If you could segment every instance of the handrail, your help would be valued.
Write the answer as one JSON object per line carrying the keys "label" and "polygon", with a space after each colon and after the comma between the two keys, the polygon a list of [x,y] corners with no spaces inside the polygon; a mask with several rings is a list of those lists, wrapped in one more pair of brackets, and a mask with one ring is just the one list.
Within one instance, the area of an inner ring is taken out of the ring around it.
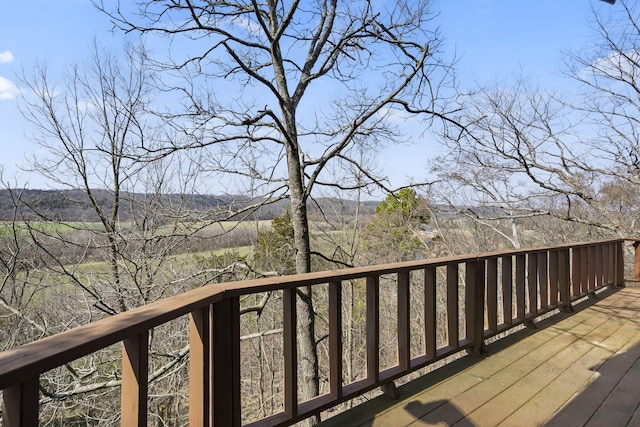
{"label": "handrail", "polygon": [[[611,239],[598,241],[514,250],[507,250],[339,270],[208,285],[0,353],[0,387],[3,391],[3,425],[8,426],[37,425],[39,375],[113,344],[123,341],[122,406],[122,425],[146,425],[146,409],[148,365],[148,334],[153,328],[185,315],[190,317],[190,425],[240,425],[240,296],[275,290],[283,291],[284,392],[284,412],[255,422],[250,425],[289,425],[375,388],[464,349],[483,351],[484,340],[557,308],[570,310],[573,301],[607,286],[624,284],[623,242],[637,239]],[[296,307],[296,287],[328,284],[329,324],[329,392],[306,402],[299,402],[297,390]],[[342,380],[342,283],[354,279],[366,279],[367,377],[346,385]],[[398,365],[383,369],[379,365],[379,277],[395,274],[397,286]],[[424,278],[424,352],[413,356],[410,349],[409,289],[414,271],[420,271]],[[438,348],[436,342],[436,269],[446,269],[447,319],[447,345]],[[465,311],[458,314],[459,276],[464,272]],[[464,318],[464,332],[459,326],[459,315]]]}

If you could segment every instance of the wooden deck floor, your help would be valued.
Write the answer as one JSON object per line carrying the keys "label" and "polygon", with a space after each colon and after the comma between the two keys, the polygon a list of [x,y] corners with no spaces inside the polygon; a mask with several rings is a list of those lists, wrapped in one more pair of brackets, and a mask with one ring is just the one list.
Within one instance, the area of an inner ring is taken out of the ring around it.
{"label": "wooden deck floor", "polygon": [[396,401],[384,395],[369,401],[323,423],[322,427],[339,426],[466,426],[613,426],[640,425],[640,288],[625,288],[602,293],[599,300],[587,300],[577,304],[575,313],[567,314],[561,313],[538,323],[538,330],[526,329],[491,344],[485,357],[466,356],[453,363],[400,387],[400,397]]}

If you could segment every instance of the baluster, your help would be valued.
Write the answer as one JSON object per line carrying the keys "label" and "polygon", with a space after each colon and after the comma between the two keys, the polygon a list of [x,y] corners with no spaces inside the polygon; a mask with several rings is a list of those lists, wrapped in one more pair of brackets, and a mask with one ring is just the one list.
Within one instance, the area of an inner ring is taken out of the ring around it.
{"label": "baluster", "polygon": [[581,272],[582,270],[581,265],[582,259],[581,255],[582,249],[581,247],[573,247],[571,253],[571,270],[572,296],[580,297],[581,291]]}
{"label": "baluster", "polygon": [[397,310],[398,332],[398,365],[405,370],[408,370],[410,366],[410,282],[410,271],[402,271],[398,273]]}
{"label": "baluster", "polygon": [[379,380],[379,276],[370,276],[366,278],[366,345],[367,367],[367,382],[370,384],[376,384]]}
{"label": "baluster", "polygon": [[581,249],[580,256],[580,269],[581,267],[580,276],[580,282],[581,286],[580,291],[580,296],[584,296],[588,294],[590,287],[590,257],[589,253],[590,251],[590,246],[585,246]]}
{"label": "baluster", "polygon": [[558,283],[561,303],[563,303],[563,311],[568,312],[573,311],[572,304],[572,280],[570,276],[570,249],[562,249],[558,251]]}
{"label": "baluster", "polygon": [[540,308],[545,312],[549,307],[549,287],[548,264],[548,251],[543,251],[538,253],[538,260],[537,258],[538,270],[537,272],[538,276],[539,291],[540,299]]}
{"label": "baluster", "polygon": [[516,258],[516,271],[515,276],[516,298],[516,315],[520,322],[525,320],[526,307],[525,296],[526,295],[525,291],[526,269],[525,271],[526,263],[526,255],[522,254],[518,254],[515,258]]}
{"label": "baluster", "polygon": [[502,290],[503,314],[504,324],[507,326],[511,326],[513,321],[513,257],[509,255],[502,258]]}
{"label": "baluster", "polygon": [[458,273],[458,264],[452,263],[447,265],[447,327],[448,345],[453,348],[458,348],[459,344],[459,339],[458,316],[459,318],[458,291],[459,282]]}
{"label": "baluster", "polygon": [[466,338],[473,342],[473,352],[479,355],[485,351],[484,340],[485,284],[485,267],[484,260],[478,260],[467,262],[465,267],[466,273],[466,300],[465,304],[466,318]]}
{"label": "baluster", "polygon": [[528,307],[527,320],[532,321],[536,317],[538,310],[538,289],[539,285],[538,280],[538,255],[536,252],[528,253],[527,260],[527,277],[528,297],[529,303]]}
{"label": "baluster", "polygon": [[558,285],[559,279],[559,253],[556,249],[549,252],[548,266],[549,276],[549,302],[551,307],[557,307],[559,298],[559,289]]}
{"label": "baluster", "polygon": [[595,264],[594,268],[595,280],[595,288],[597,289],[602,287],[604,283],[603,276],[603,266],[605,261],[605,255],[603,249],[603,244],[597,244],[594,249],[595,249]]}
{"label": "baluster", "polygon": [[333,397],[337,399],[342,398],[342,371],[343,367],[342,362],[343,357],[342,338],[342,284],[339,282],[329,282],[329,361],[330,369],[329,374],[330,392]]}
{"label": "baluster", "polygon": [[597,285],[596,272],[596,265],[597,261],[596,258],[596,254],[597,254],[595,245],[589,245],[587,248],[587,287],[586,292],[591,293],[595,290]]}
{"label": "baluster", "polygon": [[497,300],[497,273],[498,265],[497,258],[490,258],[486,260],[487,266],[487,281],[486,285],[487,293],[487,304],[488,326],[489,330],[495,333],[497,330],[497,319],[498,315]]}
{"label": "baluster", "polygon": [[476,283],[477,279],[476,274],[476,261],[465,262],[465,306],[464,304],[465,311],[464,315],[465,325],[465,339],[474,343],[475,343],[475,337],[476,313],[477,309],[476,302]]}
{"label": "baluster", "polygon": [[613,287],[613,283],[612,279],[614,275],[612,273],[614,266],[612,254],[612,249],[613,247],[611,243],[607,243],[602,247],[602,251],[603,257],[602,264],[603,286]]}
{"label": "baluster", "polygon": [[436,267],[426,267],[424,270],[424,293],[424,324],[425,346],[425,353],[428,359],[433,359],[436,357],[436,350],[437,346],[436,341],[437,330],[436,313]]}

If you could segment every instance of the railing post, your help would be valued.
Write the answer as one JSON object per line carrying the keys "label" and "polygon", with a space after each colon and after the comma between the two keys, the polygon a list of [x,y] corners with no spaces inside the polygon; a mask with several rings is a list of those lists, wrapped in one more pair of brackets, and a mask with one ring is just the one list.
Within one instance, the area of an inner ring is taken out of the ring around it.
{"label": "railing post", "polygon": [[211,412],[211,390],[212,384],[211,380],[210,357],[211,354],[210,349],[211,342],[210,338],[211,322],[211,306],[209,305],[204,308],[190,313],[189,332],[190,351],[189,358],[189,425],[195,427],[206,427],[212,425]]}
{"label": "railing post", "polygon": [[[624,244],[621,242],[613,242],[608,244],[608,266],[609,264],[608,273],[608,283],[610,287],[614,288],[618,286],[624,286],[624,282],[623,277],[621,278],[618,277],[618,247]],[[624,264],[622,267],[623,274],[624,272]]]}
{"label": "railing post", "polygon": [[613,272],[615,256],[612,256],[612,251],[613,245],[610,243],[606,243],[602,249],[603,258],[602,263],[603,263],[602,270],[602,276],[603,284],[610,288],[614,286],[613,280],[612,278],[616,275],[611,273]]}
{"label": "railing post", "polygon": [[147,426],[148,388],[148,331],[133,337],[123,340],[122,371],[121,400],[121,426]]}
{"label": "railing post", "polygon": [[633,243],[634,251],[634,273],[633,280],[636,281],[640,282],[640,241],[636,241]]}
{"label": "railing post", "polygon": [[39,403],[39,378],[37,377],[14,385],[3,390],[2,417],[2,425],[5,427],[29,427],[38,425]]}
{"label": "railing post", "polygon": [[240,401],[240,348],[239,297],[230,297],[213,304],[212,333],[212,361],[211,365],[212,381],[212,411],[213,425],[229,427],[240,426],[241,422]]}
{"label": "railing post", "polygon": [[298,415],[298,378],[297,367],[298,363],[297,354],[297,296],[297,289],[283,289],[283,348],[284,370],[284,409],[286,414],[292,418]]}

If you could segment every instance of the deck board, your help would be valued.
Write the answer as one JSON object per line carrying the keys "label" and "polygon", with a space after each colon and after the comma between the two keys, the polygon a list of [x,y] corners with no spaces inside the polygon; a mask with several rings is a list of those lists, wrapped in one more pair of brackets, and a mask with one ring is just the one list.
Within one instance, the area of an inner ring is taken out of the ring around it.
{"label": "deck board", "polygon": [[341,426],[386,427],[438,425],[473,426],[516,426],[633,425],[640,422],[640,395],[637,391],[640,383],[640,287],[604,291],[597,300],[585,300],[576,305],[576,311],[570,314],[560,313],[538,323],[538,329],[526,329],[488,345],[488,353],[485,357],[467,356],[399,388],[400,396],[398,400],[382,395],[322,423],[323,427]]}

